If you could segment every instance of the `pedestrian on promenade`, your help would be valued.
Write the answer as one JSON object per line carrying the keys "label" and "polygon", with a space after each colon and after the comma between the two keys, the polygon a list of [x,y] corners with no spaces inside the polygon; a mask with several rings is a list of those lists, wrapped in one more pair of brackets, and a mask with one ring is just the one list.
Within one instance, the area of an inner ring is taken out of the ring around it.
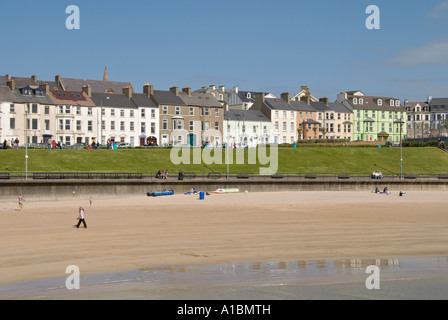
{"label": "pedestrian on promenade", "polygon": [[80,226],[82,222],[85,229],[86,227],[87,229],[87,225],[85,219],[85,211],[83,207],[79,207],[79,211],[78,224],[74,226],[77,228],[81,227]]}

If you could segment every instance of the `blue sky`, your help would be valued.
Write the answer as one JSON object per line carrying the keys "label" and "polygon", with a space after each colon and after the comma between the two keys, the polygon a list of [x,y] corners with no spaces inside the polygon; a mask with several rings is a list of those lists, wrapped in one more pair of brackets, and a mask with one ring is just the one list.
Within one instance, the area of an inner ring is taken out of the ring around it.
{"label": "blue sky", "polygon": [[[151,1],[130,0],[126,1],[74,0],[10,1],[0,0],[0,30],[2,42],[0,65],[0,73],[26,77],[36,74],[40,80],[51,80],[57,74],[66,77],[93,79],[102,79],[104,67],[108,68],[109,80],[130,81],[139,93],[146,82],[154,85],[155,89],[166,90],[173,86],[183,87],[189,86],[194,90],[213,84],[224,85],[228,88],[238,85],[241,90],[266,91],[279,96],[281,92],[297,93],[301,85],[307,85],[314,96],[335,99],[339,92],[349,90],[361,90],[368,95],[390,96],[411,101],[423,101],[429,96],[448,97],[448,0],[407,1],[403,0],[319,0],[312,1],[266,0],[191,0]],[[80,8],[80,30],[69,30],[65,27],[66,7],[73,4]],[[370,5],[377,5],[380,10],[380,30],[368,30],[364,24],[368,16],[365,9]]]}

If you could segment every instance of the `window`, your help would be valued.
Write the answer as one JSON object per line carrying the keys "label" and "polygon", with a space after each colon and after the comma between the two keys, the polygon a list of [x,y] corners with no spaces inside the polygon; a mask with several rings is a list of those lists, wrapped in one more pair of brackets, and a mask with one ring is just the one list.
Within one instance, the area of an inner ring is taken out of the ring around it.
{"label": "window", "polygon": [[168,106],[163,106],[162,111],[162,113],[163,115],[167,115],[168,113]]}
{"label": "window", "polygon": [[88,121],[88,130],[89,132],[93,131],[93,123],[90,119],[90,121]]}
{"label": "window", "polygon": [[50,130],[50,120],[46,119],[45,122],[45,130]]}
{"label": "window", "polygon": [[173,130],[182,130],[183,126],[183,120],[177,119],[173,119]]}
{"label": "window", "polygon": [[279,117],[279,111],[275,111],[275,118],[278,119]]}
{"label": "window", "polygon": [[401,104],[400,100],[396,100],[395,102],[395,106],[400,107]]}
{"label": "window", "polygon": [[102,120],[101,125],[101,129],[103,130],[107,129],[106,128],[105,120]]}
{"label": "window", "polygon": [[[205,121],[204,126],[204,130],[206,131],[210,129],[210,125],[208,121]],[[244,133],[244,129],[243,127],[243,131]]]}
{"label": "window", "polygon": [[189,109],[189,114],[190,116],[194,116],[194,109],[195,108],[191,107]]}
{"label": "window", "polygon": [[115,129],[115,121],[111,121],[110,126],[110,130],[114,131]]}
{"label": "window", "polygon": [[134,118],[135,114],[134,116],[134,110],[130,110],[130,117],[133,118]]}
{"label": "window", "polygon": [[219,131],[219,122],[215,122],[215,130]]}
{"label": "window", "polygon": [[125,112],[122,108],[120,111],[120,117],[124,117],[125,116]]}
{"label": "window", "polygon": [[38,105],[36,104],[32,104],[32,113],[38,113]]}
{"label": "window", "polygon": [[290,122],[290,131],[294,131],[294,122]]}
{"label": "window", "polygon": [[111,109],[110,111],[110,115],[113,116],[115,116],[115,109]]}
{"label": "window", "polygon": [[285,111],[283,111],[283,118],[286,118],[287,116],[287,112]]}
{"label": "window", "polygon": [[15,105],[14,104],[10,104],[10,113],[15,113]]}
{"label": "window", "polygon": [[164,130],[168,130],[168,120],[164,119],[162,122],[162,129]]}
{"label": "window", "polygon": [[156,132],[156,124],[153,122],[151,122],[151,131],[150,131],[153,136]]}
{"label": "window", "polygon": [[77,93],[72,93],[72,97],[75,98],[81,98],[81,95]]}
{"label": "window", "polygon": [[93,111],[92,107],[88,107],[88,115],[92,115],[93,113]]}
{"label": "window", "polygon": [[219,110],[217,107],[215,110],[215,117],[219,117]]}
{"label": "window", "polygon": [[45,106],[45,107],[44,111],[47,116],[50,112],[49,111],[49,106]]}
{"label": "window", "polygon": [[299,112],[299,118],[302,119],[302,112]]}
{"label": "window", "polygon": [[206,116],[210,116],[209,115],[210,112],[208,107],[206,107],[204,111],[204,115]]}
{"label": "window", "polygon": [[357,98],[353,98],[353,104],[357,105],[356,104],[358,103],[358,99]]}
{"label": "window", "polygon": [[134,121],[131,121],[130,124],[130,131],[135,131],[135,125]]}
{"label": "window", "polygon": [[274,129],[278,131],[279,129],[279,124],[277,120],[274,124]]}
{"label": "window", "polygon": [[156,110],[155,109],[151,109],[151,118],[154,119],[156,118]]}
{"label": "window", "polygon": [[146,124],[147,123],[143,122],[141,124],[141,133],[145,133],[146,131]]}
{"label": "window", "polygon": [[101,109],[101,115],[104,116],[105,116],[105,109]]}
{"label": "window", "polygon": [[363,98],[359,98],[359,104],[362,105],[363,103]]}
{"label": "window", "polygon": [[81,115],[81,107],[77,106],[79,107],[76,107],[76,113],[77,115]]}
{"label": "window", "polygon": [[70,120],[65,120],[65,130],[71,130],[71,125]]}
{"label": "window", "polygon": [[285,137],[284,135],[282,140],[285,145],[286,143],[286,135]]}
{"label": "window", "polygon": [[58,97],[63,97],[61,98],[66,97],[66,93],[60,92],[57,93]]}
{"label": "window", "polygon": [[287,123],[285,122],[283,122],[283,126],[282,127],[283,131],[286,131],[287,129]]}
{"label": "window", "polygon": [[341,131],[341,126],[339,123],[337,127],[337,132],[340,133]]}
{"label": "window", "polygon": [[10,118],[10,129],[15,129],[15,118]]}
{"label": "window", "polygon": [[120,123],[120,131],[125,131],[125,123],[126,122],[122,121]]}
{"label": "window", "polygon": [[176,106],[175,109],[175,113],[176,115],[180,115],[181,113],[180,107],[178,106]]}
{"label": "window", "polygon": [[70,114],[71,112],[71,106],[65,106],[65,112],[66,114]]}
{"label": "window", "polygon": [[291,111],[290,114],[290,118],[293,119],[294,119],[295,116],[294,111]]}
{"label": "window", "polygon": [[390,106],[395,106],[395,101],[394,100],[390,100]]}
{"label": "window", "polygon": [[378,106],[382,106],[382,99],[378,99],[377,102]]}
{"label": "window", "polygon": [[146,118],[146,110],[145,109],[141,109],[141,118]]}
{"label": "window", "polygon": [[71,137],[70,136],[66,136],[65,139],[65,144],[69,146],[71,143]]}
{"label": "window", "polygon": [[[194,122],[195,121],[191,120],[189,122],[189,129],[190,131],[194,131]],[[190,108],[190,112],[191,110],[193,108]]]}
{"label": "window", "polygon": [[64,130],[64,123],[63,119],[60,119],[59,122],[59,130]]}
{"label": "window", "polygon": [[76,129],[77,131],[81,131],[81,122],[82,121],[78,120],[76,122]]}

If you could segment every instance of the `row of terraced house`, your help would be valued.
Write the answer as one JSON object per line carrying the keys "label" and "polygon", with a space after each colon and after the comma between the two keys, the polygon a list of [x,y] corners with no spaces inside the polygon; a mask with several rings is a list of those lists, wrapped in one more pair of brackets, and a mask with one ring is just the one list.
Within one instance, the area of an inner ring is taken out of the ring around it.
{"label": "row of terraced house", "polygon": [[448,115],[448,99],[432,98],[425,102],[404,102],[394,97],[369,96],[360,91],[348,91],[338,94],[333,103],[326,97],[318,99],[311,94],[308,87],[302,86],[297,94],[283,93],[278,98],[271,93],[244,91],[236,87],[227,90],[224,86],[206,86],[194,91],[190,87],[180,88],[174,86],[167,90],[155,90],[152,85],[145,84],[139,94],[130,82],[109,81],[106,69],[102,80],[88,80],[62,77],[58,75],[51,81],[38,80],[37,76],[26,77],[0,76],[0,138],[2,142],[17,138],[23,143],[47,145],[52,139],[66,145],[98,143],[104,145],[108,142],[125,142],[132,146],[167,145],[196,146],[206,145],[221,146],[226,143],[241,147],[254,147],[260,144],[290,144],[302,140],[327,139],[343,139],[347,141],[383,141],[398,142],[407,137],[422,138],[444,134],[443,127]]}

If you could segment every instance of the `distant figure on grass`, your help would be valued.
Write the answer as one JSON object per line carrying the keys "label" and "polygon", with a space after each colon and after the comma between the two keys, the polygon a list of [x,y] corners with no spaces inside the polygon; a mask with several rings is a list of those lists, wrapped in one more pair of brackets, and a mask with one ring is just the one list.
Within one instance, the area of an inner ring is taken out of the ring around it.
{"label": "distant figure on grass", "polygon": [[73,227],[79,228],[81,224],[82,222],[85,229],[86,227],[87,229],[87,225],[85,219],[85,211],[83,207],[79,207],[79,211],[78,224]]}
{"label": "distant figure on grass", "polygon": [[18,206],[16,210],[21,211],[23,208],[23,202],[25,201],[21,193],[20,195],[19,193],[18,198]]}

